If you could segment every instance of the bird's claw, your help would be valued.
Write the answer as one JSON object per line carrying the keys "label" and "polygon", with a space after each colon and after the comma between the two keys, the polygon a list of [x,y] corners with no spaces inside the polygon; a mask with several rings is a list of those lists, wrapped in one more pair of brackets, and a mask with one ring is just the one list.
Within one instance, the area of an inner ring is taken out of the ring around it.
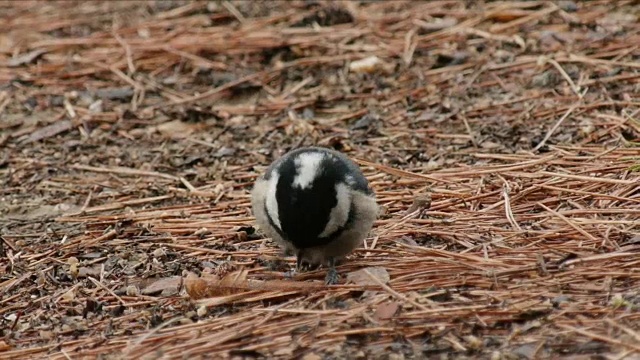
{"label": "bird's claw", "polygon": [[269,260],[265,261],[265,265],[268,270],[271,271],[280,271],[284,268],[288,267],[288,265],[283,260],[279,259],[274,259],[276,260]]}
{"label": "bird's claw", "polygon": [[338,283],[339,279],[339,275],[335,267],[332,267],[327,270],[327,274],[325,278],[325,284],[328,285],[334,285]]}
{"label": "bird's claw", "polygon": [[328,265],[327,274],[325,278],[325,284],[328,285],[334,285],[338,283],[339,279],[339,275],[335,267],[336,263],[335,259],[334,258],[330,258],[328,262]]}

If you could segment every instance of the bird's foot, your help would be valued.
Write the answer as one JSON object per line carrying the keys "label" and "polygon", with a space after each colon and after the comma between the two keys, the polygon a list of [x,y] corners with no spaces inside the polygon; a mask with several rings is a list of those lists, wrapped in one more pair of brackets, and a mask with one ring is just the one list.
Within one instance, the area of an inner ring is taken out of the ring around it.
{"label": "bird's foot", "polygon": [[332,267],[327,270],[327,274],[325,278],[325,284],[328,285],[334,285],[338,283],[340,277],[335,267]]}
{"label": "bird's foot", "polygon": [[319,264],[314,264],[307,261],[304,257],[300,251],[297,255],[296,268],[297,271],[302,272],[308,271],[315,270],[321,265]]}
{"label": "bird's foot", "polygon": [[293,279],[297,272],[296,269],[291,269],[285,272],[284,273],[284,278],[287,279]]}
{"label": "bird's foot", "polygon": [[268,260],[264,262],[265,267],[270,271],[283,271],[283,270],[288,268],[289,266],[284,260],[280,259],[275,259],[273,260]]}
{"label": "bird's foot", "polygon": [[327,274],[325,278],[325,284],[328,285],[334,285],[338,283],[340,277],[335,267],[336,263],[335,259],[331,258],[330,260],[329,258],[328,265]]}

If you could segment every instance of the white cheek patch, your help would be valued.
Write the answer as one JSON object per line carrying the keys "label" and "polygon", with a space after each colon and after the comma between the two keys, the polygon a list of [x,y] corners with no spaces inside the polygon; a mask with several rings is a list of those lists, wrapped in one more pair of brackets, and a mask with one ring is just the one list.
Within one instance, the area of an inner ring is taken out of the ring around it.
{"label": "white cheek patch", "polygon": [[348,186],[343,183],[338,183],[335,187],[336,190],[337,202],[336,206],[330,212],[329,220],[321,234],[318,236],[321,238],[327,237],[334,233],[347,223],[351,204],[351,195]]}
{"label": "white cheek patch", "polygon": [[318,174],[320,169],[320,164],[324,158],[324,154],[315,152],[305,153],[301,154],[294,160],[297,171],[293,181],[293,185],[301,189],[305,189],[309,187]]}
{"label": "white cheek patch", "polygon": [[266,198],[265,205],[269,216],[272,220],[275,225],[278,229],[283,230],[280,223],[279,216],[278,205],[276,197],[276,190],[278,182],[279,177],[278,173],[274,171],[271,177],[268,181]]}

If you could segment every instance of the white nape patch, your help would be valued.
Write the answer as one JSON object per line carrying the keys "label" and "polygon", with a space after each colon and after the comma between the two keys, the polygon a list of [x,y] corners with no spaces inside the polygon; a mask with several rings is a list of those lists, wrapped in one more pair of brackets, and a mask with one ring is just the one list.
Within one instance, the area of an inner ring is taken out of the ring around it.
{"label": "white nape patch", "polygon": [[348,219],[351,203],[351,196],[348,185],[339,182],[335,187],[336,190],[337,202],[336,206],[331,210],[328,222],[319,237],[322,238],[329,236],[345,225]]}
{"label": "white nape patch", "polygon": [[309,187],[318,174],[320,169],[320,164],[324,158],[325,154],[317,152],[312,152],[308,153],[303,153],[297,156],[293,163],[295,163],[297,172],[293,182],[293,186],[297,186],[301,189],[305,189]]}
{"label": "white nape patch", "polygon": [[279,178],[279,174],[275,170],[268,181],[266,199],[265,203],[268,215],[270,216],[273,222],[278,229],[282,230],[279,218],[279,214],[278,205],[276,197],[276,190]]}

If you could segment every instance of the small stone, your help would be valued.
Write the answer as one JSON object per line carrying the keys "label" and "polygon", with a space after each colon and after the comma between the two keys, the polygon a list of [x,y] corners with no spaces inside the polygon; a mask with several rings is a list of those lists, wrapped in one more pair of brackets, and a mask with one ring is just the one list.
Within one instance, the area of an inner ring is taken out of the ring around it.
{"label": "small stone", "polygon": [[154,250],[152,254],[154,258],[161,258],[165,256],[166,255],[166,251],[162,248],[158,248]]}
{"label": "small stone", "polygon": [[302,360],[321,360],[322,358],[318,355],[314,353],[306,353],[302,358]]}
{"label": "small stone", "polygon": [[471,349],[478,350],[483,348],[483,343],[481,339],[475,336],[471,335],[468,335],[463,337],[463,338],[467,344]]}
{"label": "small stone", "polygon": [[573,1],[559,1],[557,5],[563,10],[567,12],[575,12],[579,9],[578,8],[577,4]]}
{"label": "small stone", "polygon": [[69,275],[74,279],[78,277],[79,271],[78,264],[76,263],[72,263],[69,268]]}
{"label": "small stone", "polygon": [[181,318],[179,321],[180,324],[183,325],[189,325],[195,323],[189,318]]}
{"label": "small stone", "polygon": [[535,87],[548,87],[555,86],[558,82],[558,77],[555,71],[549,70],[541,74],[534,76],[531,83]]}
{"label": "small stone", "polygon": [[140,291],[137,286],[133,285],[128,285],[126,289],[126,295],[129,296],[138,296],[140,292]]}
{"label": "small stone", "polygon": [[40,338],[46,340],[50,340],[54,338],[55,336],[54,332],[47,330],[40,330],[39,332]]}
{"label": "small stone", "polygon": [[355,73],[371,73],[375,71],[381,65],[382,61],[376,56],[371,56],[360,60],[353,61],[348,68]]}

